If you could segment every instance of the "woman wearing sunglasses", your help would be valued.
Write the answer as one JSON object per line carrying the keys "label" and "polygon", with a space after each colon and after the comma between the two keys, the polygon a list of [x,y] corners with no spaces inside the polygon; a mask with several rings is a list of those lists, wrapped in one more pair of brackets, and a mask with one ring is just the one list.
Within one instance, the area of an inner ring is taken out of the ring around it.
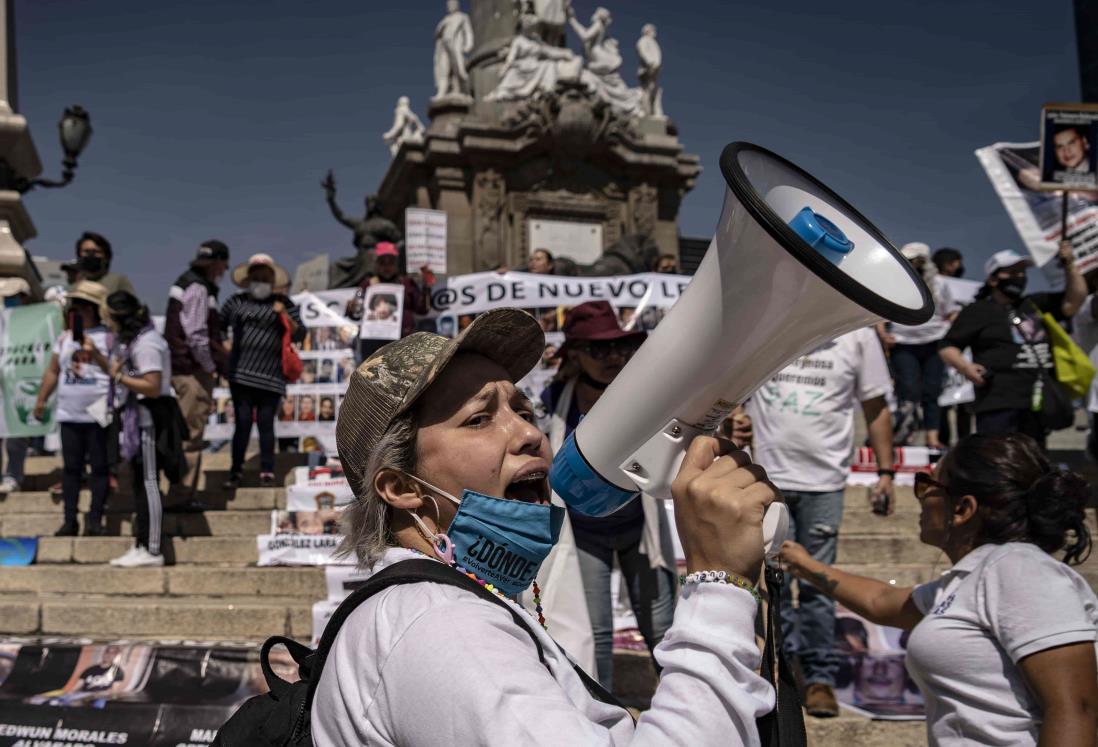
{"label": "woman wearing sunglasses", "polygon": [[[1084,579],[1068,566],[1086,560],[1092,545],[1084,511],[1091,491],[1076,473],[1054,470],[1034,440],[1022,434],[976,434],[965,438],[947,454],[933,474],[916,474],[915,493],[920,506],[920,541],[941,549],[954,565],[937,580],[911,588],[899,588],[880,581],[847,573],[814,561],[800,545],[786,542],[781,555],[791,571],[870,621],[911,631],[907,651],[907,667],[926,700],[929,745],[1095,745],[1098,726],[1098,670],[1094,643],[1098,637],[1098,600]],[[1052,556],[1064,549],[1063,563]]]}
{"label": "woman wearing sunglasses", "polygon": [[[583,666],[594,667],[601,686],[612,689],[614,624],[611,593],[611,573],[617,560],[641,634],[651,651],[659,644],[673,619],[676,566],[670,528],[664,508],[654,499],[644,496],[609,516],[595,519],[570,511],[559,542],[540,579],[549,591],[544,605],[563,645]],[[559,353],[562,361],[558,375],[542,395],[542,402],[551,419],[546,430],[552,450],[557,451],[584,415],[590,411],[607,387],[622,370],[646,338],[644,331],[621,329],[614,309],[607,301],[586,302],[570,310],[563,324],[565,341]]]}

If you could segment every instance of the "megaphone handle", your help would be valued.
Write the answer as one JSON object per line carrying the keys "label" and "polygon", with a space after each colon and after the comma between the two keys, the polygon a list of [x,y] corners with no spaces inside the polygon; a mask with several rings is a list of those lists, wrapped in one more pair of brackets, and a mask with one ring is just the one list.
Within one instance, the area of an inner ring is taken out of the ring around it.
{"label": "megaphone handle", "polygon": [[782,546],[788,537],[789,523],[789,513],[787,505],[778,501],[769,505],[763,520],[763,540],[765,557],[768,562],[777,558]]}

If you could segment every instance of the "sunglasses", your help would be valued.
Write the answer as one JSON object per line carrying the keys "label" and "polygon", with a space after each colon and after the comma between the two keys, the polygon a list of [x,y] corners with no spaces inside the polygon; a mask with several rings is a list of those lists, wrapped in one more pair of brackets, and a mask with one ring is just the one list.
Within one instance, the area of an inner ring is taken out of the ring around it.
{"label": "sunglasses", "polygon": [[576,345],[576,349],[585,353],[595,360],[602,360],[615,354],[626,359],[632,358],[641,345],[636,341],[614,340],[612,341],[604,341],[592,342]]}
{"label": "sunglasses", "polygon": [[914,476],[914,493],[917,500],[923,501],[931,491],[936,490],[941,491],[943,494],[950,495],[949,488],[931,477],[930,473],[922,472],[917,472]]}

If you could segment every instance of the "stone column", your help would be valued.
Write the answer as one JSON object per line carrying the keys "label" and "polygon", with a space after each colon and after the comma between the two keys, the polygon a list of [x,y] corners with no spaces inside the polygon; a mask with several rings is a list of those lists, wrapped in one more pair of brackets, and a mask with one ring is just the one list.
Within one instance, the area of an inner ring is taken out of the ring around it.
{"label": "stone column", "polygon": [[467,61],[473,95],[478,103],[478,109],[483,107],[482,99],[499,84],[501,67],[506,54],[506,50],[516,31],[517,19],[514,0],[471,0],[470,16],[474,34],[474,48]]}
{"label": "stone column", "polygon": [[442,167],[435,170],[429,188],[436,195],[435,208],[447,212],[447,274],[466,274],[474,271],[475,253],[473,238],[473,224],[469,199],[467,195],[464,171],[460,168]]}

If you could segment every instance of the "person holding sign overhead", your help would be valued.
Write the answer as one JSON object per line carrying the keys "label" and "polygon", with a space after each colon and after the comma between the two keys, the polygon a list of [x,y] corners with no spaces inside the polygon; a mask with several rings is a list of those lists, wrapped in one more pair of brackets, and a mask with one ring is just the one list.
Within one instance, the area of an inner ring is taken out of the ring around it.
{"label": "person holding sign overhead", "polygon": [[[403,300],[399,335],[404,338],[415,331],[416,315],[426,314],[429,309],[429,289],[434,283],[434,276],[425,266],[421,275],[413,277],[401,273],[399,267],[399,252],[393,242],[378,242],[375,252],[375,273],[367,277],[353,300],[348,303],[347,316],[353,319],[362,319],[365,315],[367,290],[372,286],[380,284],[398,285],[403,287]],[[363,360],[390,340],[386,339],[376,339],[364,336],[360,343],[360,355]]]}

